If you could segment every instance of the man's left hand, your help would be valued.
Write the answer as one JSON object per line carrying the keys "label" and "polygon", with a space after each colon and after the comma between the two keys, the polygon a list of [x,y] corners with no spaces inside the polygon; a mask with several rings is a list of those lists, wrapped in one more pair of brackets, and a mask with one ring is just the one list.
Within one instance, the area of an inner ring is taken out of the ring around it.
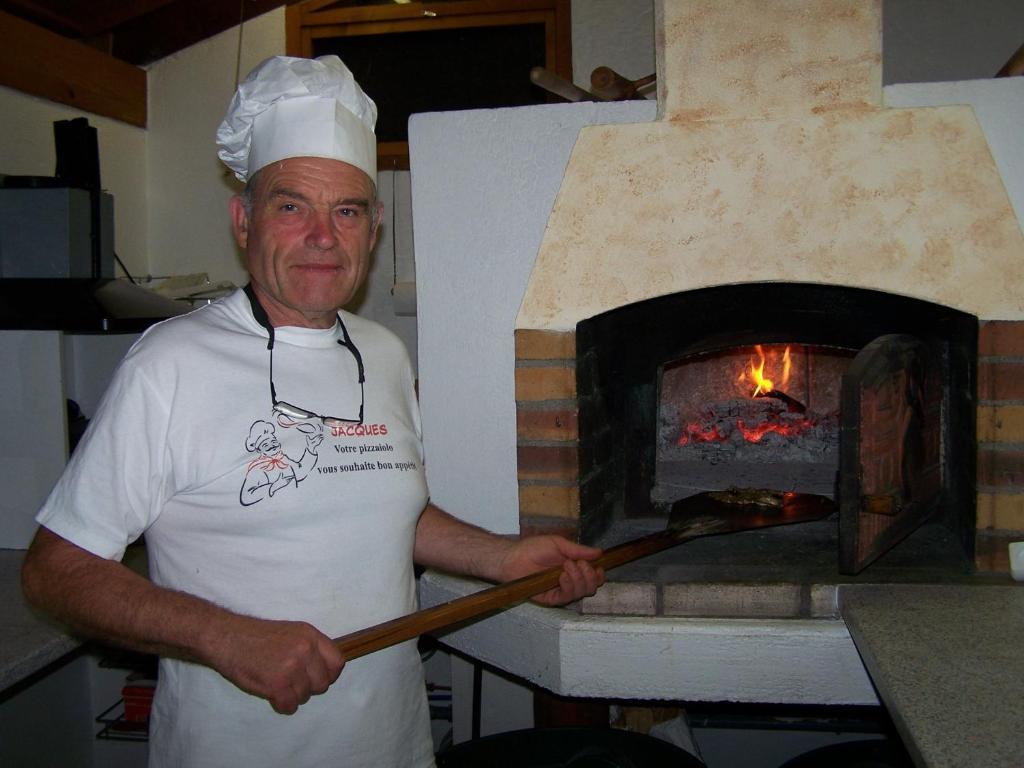
{"label": "man's left hand", "polygon": [[504,556],[500,568],[501,581],[509,581],[547,568],[561,566],[563,570],[558,587],[533,597],[533,601],[545,605],[563,605],[594,594],[605,579],[603,568],[594,568],[589,562],[601,554],[601,550],[575,543],[563,537],[551,535],[539,535],[520,539]]}

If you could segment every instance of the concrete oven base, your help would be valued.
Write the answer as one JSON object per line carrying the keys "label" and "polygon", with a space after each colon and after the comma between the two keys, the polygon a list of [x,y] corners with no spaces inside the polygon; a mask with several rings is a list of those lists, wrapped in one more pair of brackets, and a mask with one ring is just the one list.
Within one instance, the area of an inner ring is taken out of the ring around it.
{"label": "concrete oven base", "polygon": [[[524,604],[438,637],[443,643],[460,652],[562,696],[617,699],[757,702],[827,705],[878,705],[879,701],[843,620],[835,618],[783,619],[689,618],[606,615],[581,615],[575,611]],[[419,580],[422,607],[437,605],[485,588],[487,584],[428,571]]]}

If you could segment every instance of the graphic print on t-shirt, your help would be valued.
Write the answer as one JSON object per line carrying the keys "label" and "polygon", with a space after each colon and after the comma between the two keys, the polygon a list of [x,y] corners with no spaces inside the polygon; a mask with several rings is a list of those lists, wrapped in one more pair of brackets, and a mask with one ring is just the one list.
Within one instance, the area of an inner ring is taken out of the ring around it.
{"label": "graphic print on t-shirt", "polygon": [[274,495],[294,483],[295,487],[312,472],[318,460],[317,449],[324,438],[322,426],[312,422],[296,422],[279,415],[277,423],[284,428],[294,427],[305,436],[305,447],[300,457],[296,459],[286,454],[272,422],[259,420],[252,423],[245,444],[247,451],[258,455],[247,464],[245,477],[240,492],[240,503],[244,506],[249,506]]}

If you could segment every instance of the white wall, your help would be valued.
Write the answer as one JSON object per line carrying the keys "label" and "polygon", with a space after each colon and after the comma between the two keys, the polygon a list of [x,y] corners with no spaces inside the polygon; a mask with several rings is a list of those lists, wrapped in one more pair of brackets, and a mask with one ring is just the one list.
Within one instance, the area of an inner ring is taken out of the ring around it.
{"label": "white wall", "polygon": [[652,100],[621,103],[587,103],[415,115],[409,122],[417,268],[420,386],[427,470],[433,501],[455,515],[500,533],[518,532],[513,333],[518,309],[568,157],[580,127],[592,123],[646,122],[654,118],[656,105]]}
{"label": "white wall", "polygon": [[146,176],[146,131],[134,126],[35,97],[4,87],[0,88],[0,174],[15,175],[54,176],[56,157],[52,125],[54,121],[86,117],[97,130],[102,186],[113,195],[115,208],[115,250],[131,273],[147,272],[147,247],[145,182]]}
{"label": "white wall", "polygon": [[0,336],[0,358],[4,363],[0,368],[0,429],[5,435],[18,436],[25,433],[26,425],[31,425],[31,438],[7,440],[0,450],[0,484],[5,490],[0,502],[0,549],[26,549],[35,532],[34,514],[41,507],[65,465],[68,447],[64,397],[65,378],[61,358],[61,333],[56,331],[1,331]]}
{"label": "white wall", "polygon": [[905,83],[944,82],[989,78],[995,75],[1024,41],[1024,2],[1014,0],[883,0],[883,80],[884,84]]}
{"label": "white wall", "polygon": [[[236,58],[238,53],[239,30],[237,26],[153,64],[148,73],[149,103],[148,138],[146,149],[148,172],[146,180],[149,224],[149,271],[156,276],[207,272],[212,281],[228,280],[243,285],[246,277],[229,227],[228,200],[241,187],[216,156],[215,134],[235,89]],[[243,24],[240,78],[263,59],[285,52],[285,13],[282,7]]]}
{"label": "white wall", "polygon": [[[591,73],[599,66],[608,66],[627,79],[637,80],[655,72],[654,25],[654,0],[573,0],[571,5],[572,25],[572,50],[573,82],[580,87],[589,90]],[[651,89],[647,98],[655,98],[655,91]]]}
{"label": "white wall", "polygon": [[[410,188],[410,175],[408,171],[379,171],[377,181],[378,197],[384,204],[384,215],[380,227],[377,244],[371,256],[371,261],[366,283],[347,308],[351,311],[380,323],[394,332],[406,345],[414,370],[417,370],[417,319],[415,315],[415,276]],[[391,289],[396,279],[413,290],[394,296]]]}

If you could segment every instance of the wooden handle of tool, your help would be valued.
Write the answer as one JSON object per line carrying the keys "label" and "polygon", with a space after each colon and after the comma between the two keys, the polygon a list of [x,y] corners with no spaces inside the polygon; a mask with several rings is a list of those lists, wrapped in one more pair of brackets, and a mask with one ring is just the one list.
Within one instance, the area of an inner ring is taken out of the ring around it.
{"label": "wooden handle of tool", "polygon": [[559,96],[570,102],[593,101],[595,97],[588,92],[550,71],[538,66],[531,69],[530,74],[531,82],[555,95]]}
{"label": "wooden handle of tool", "polygon": [[640,88],[655,82],[656,73],[632,82],[607,66],[602,66],[594,69],[591,75],[591,92],[602,100],[609,101],[616,101],[636,99],[645,99],[643,95],[637,94]]}
{"label": "wooden handle of tool", "polygon": [[[451,626],[496,610],[509,607],[557,586],[562,572],[562,567],[553,567],[464,597],[346,635],[334,640],[346,659],[350,660],[442,628]],[[662,550],[681,542],[684,537],[672,531],[663,531],[607,549],[590,564],[607,570]]]}

